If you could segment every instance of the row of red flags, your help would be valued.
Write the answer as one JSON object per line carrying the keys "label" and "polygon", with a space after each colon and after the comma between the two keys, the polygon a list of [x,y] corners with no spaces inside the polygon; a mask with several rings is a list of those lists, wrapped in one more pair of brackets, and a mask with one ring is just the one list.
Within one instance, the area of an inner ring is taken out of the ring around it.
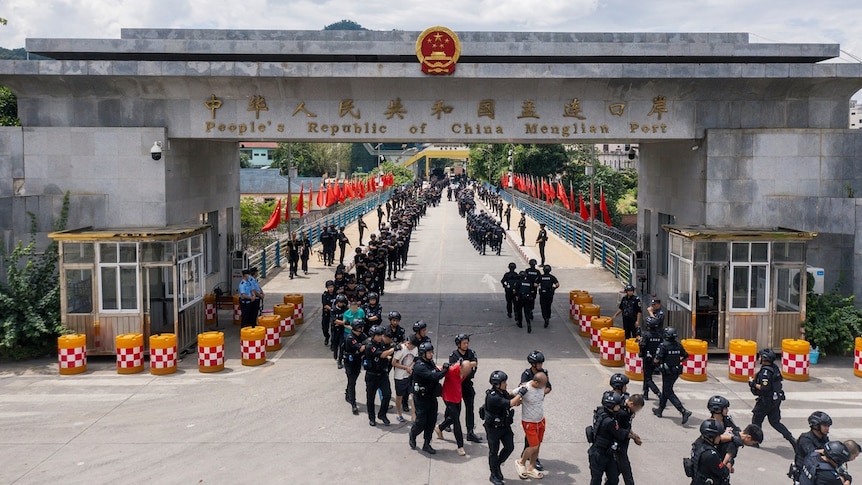
{"label": "row of red flags", "polygon": [[[576,213],[575,194],[570,181],[569,195],[560,181],[553,182],[544,178],[523,174],[513,174],[511,179],[515,189],[533,197],[546,200],[547,204],[553,204],[555,199],[559,199],[563,206],[572,213]],[[612,223],[603,190],[601,188],[599,208],[605,224],[611,227]],[[578,195],[579,203],[577,208],[583,221],[589,221],[590,215],[582,195],[579,191]],[[503,188],[509,188],[510,174],[505,171],[501,177],[501,184]]]}
{"label": "row of red flags", "polygon": [[[363,179],[358,178],[340,181],[331,181],[327,184],[321,181],[317,192],[316,205],[321,208],[326,208],[338,203],[343,203],[349,199],[362,199],[369,193],[375,192],[379,189],[384,189],[394,184],[394,176],[391,172],[380,177],[379,182],[377,177],[370,176]],[[279,199],[268,221],[260,231],[265,232],[277,228],[282,220],[282,200]],[[303,182],[294,208],[302,218],[306,211],[306,204],[304,195],[305,189]],[[312,208],[313,186],[309,183],[307,203],[308,211]],[[288,223],[290,216],[290,210],[284,210],[284,221]]]}

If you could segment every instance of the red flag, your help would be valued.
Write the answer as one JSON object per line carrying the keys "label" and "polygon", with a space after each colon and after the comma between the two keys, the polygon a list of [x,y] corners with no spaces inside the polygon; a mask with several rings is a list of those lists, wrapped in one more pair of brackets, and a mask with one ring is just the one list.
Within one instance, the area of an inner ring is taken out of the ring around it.
{"label": "red flag", "polygon": [[556,194],[552,184],[552,182],[548,181],[547,186],[547,196],[546,196],[548,204],[553,204],[555,199]]}
{"label": "red flag", "polygon": [[575,199],[574,197],[574,193],[571,181],[570,182],[570,186],[569,195],[570,199],[569,204],[569,210],[573,213],[575,213],[576,209]]}
{"label": "red flag", "polygon": [[325,182],[321,181],[317,195],[317,199],[316,201],[318,208],[324,208],[326,200],[324,196],[324,183]]}
{"label": "red flag", "polygon": [[506,173],[504,171],[501,175],[501,181],[500,179],[501,187],[504,188],[508,188],[508,178]]}
{"label": "red flag", "polygon": [[281,199],[279,199],[275,208],[268,221],[260,231],[264,232],[276,229],[281,221]]}
{"label": "red flag", "polygon": [[568,209],[568,198],[565,191],[564,187],[563,187],[561,182],[557,181],[557,197],[562,203],[565,208]]}
{"label": "red flag", "polygon": [[313,205],[312,202],[313,188],[313,184],[311,181],[310,184],[308,196],[308,212],[310,213],[312,210]]}
{"label": "red flag", "polygon": [[358,184],[359,194],[360,199],[364,199],[364,198],[366,194],[366,183],[358,180]]}
{"label": "red flag", "polygon": [[355,196],[352,181],[348,182],[349,181],[345,181],[344,186],[344,197],[347,198],[353,199]]}
{"label": "red flag", "polygon": [[344,203],[346,199],[346,187],[344,188],[341,187],[338,181],[337,180],[335,184],[337,199],[339,203]]}
{"label": "red flag", "polygon": [[611,219],[602,188],[600,194],[600,209],[603,214],[605,224],[610,227],[613,225]]}
{"label": "red flag", "polygon": [[326,198],[325,207],[329,207],[336,203],[337,201],[335,190],[331,181],[327,186],[326,194]]}
{"label": "red flag", "polygon": [[582,194],[579,193],[580,216],[584,221],[588,221],[589,219],[589,214],[586,207]]}
{"label": "red flag", "polygon": [[300,218],[302,218],[304,214],[304,183],[301,183],[301,189],[297,200],[296,207],[295,207],[298,213]]}

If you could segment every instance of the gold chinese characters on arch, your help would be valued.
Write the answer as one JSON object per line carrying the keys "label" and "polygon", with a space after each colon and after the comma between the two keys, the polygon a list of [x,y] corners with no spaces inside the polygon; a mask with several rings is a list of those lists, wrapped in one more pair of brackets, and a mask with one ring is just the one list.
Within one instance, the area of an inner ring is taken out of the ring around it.
{"label": "gold chinese characters on arch", "polygon": [[[543,138],[567,138],[577,135],[639,136],[668,134],[670,126],[661,116],[670,114],[669,101],[663,94],[653,97],[648,111],[642,102],[637,106],[644,111],[633,115],[626,101],[604,101],[605,113],[596,112],[597,105],[593,101],[588,110],[577,97],[556,101],[531,99],[503,100],[506,107],[513,107],[516,111],[504,110],[502,117],[495,98],[456,102],[444,99],[413,101],[396,96],[388,101],[380,100],[371,101],[343,98],[335,105],[328,101],[278,100],[272,110],[263,95],[255,93],[239,100],[227,101],[213,94],[202,102],[209,118],[204,124],[204,133],[233,135],[262,134],[272,130],[278,133],[301,133],[315,137],[341,137],[355,135],[388,135],[394,137],[423,135],[492,136],[513,136]],[[246,121],[216,122],[219,112],[228,102],[245,102],[245,111],[255,115]],[[628,116],[619,122],[612,122],[628,112]]]}

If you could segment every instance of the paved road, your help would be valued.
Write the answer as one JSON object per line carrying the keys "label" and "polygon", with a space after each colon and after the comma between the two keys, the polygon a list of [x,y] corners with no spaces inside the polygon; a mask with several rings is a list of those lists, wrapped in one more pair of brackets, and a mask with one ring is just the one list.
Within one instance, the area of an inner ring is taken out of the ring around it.
{"label": "paved road", "polygon": [[[467,457],[458,457],[451,434],[433,444],[439,451],[433,458],[407,448],[407,425],[369,427],[364,412],[354,417],[342,397],[345,379],[322,344],[317,297],[331,270],[314,264],[309,275],[290,281],[284,272],[266,281],[267,301],[279,301],[281,292],[305,292],[308,323],[262,367],[242,367],[232,349],[224,373],[199,375],[193,355],[181,362],[179,372],[173,376],[116,375],[110,359],[92,360],[87,374],[60,377],[52,360],[6,366],[0,371],[0,483],[172,483],[231,484],[261,482],[278,483],[389,483],[422,484],[487,483],[487,446],[466,443]],[[584,430],[612,371],[601,366],[566,318],[568,291],[561,292],[555,302],[556,315],[548,329],[538,328],[530,335],[506,318],[499,280],[509,260],[524,266],[519,248],[507,242],[501,256],[479,256],[467,242],[464,224],[453,204],[444,200],[440,208],[431,208],[414,235],[408,268],[386,287],[383,310],[400,310],[406,327],[420,317],[429,323],[431,336],[441,358],[454,347],[453,336],[461,332],[473,334],[471,345],[481,357],[477,385],[481,394],[489,372],[499,368],[516,377],[526,366],[526,356],[532,349],[544,350],[554,389],[545,402],[548,428],[541,454],[548,471],[544,484],[588,483],[589,477]],[[687,484],[680,465],[706,416],[705,399],[718,392],[733,401],[731,412],[740,424],[748,421],[753,400],[745,385],[726,379],[726,359],[711,358],[709,380],[704,383],[679,382],[678,395],[696,414],[684,428],[672,409],[660,420],[647,410],[634,422],[645,442],[630,452],[638,484]],[[785,422],[796,435],[805,430],[806,416],[814,409],[825,410],[834,417],[833,438],[862,438],[862,416],[857,405],[862,393],[862,380],[853,376],[849,359],[830,359],[813,369],[813,379],[806,383],[786,382]],[[578,253],[551,239],[548,258],[564,289],[587,288],[605,309],[612,309],[620,286],[603,270],[589,267]],[[793,452],[774,430],[767,427],[765,444],[759,449],[743,449],[732,482],[739,484],[781,484]],[[220,316],[230,346],[235,345],[237,329],[227,323],[228,311]],[[513,457],[503,466],[510,483],[516,483]],[[358,394],[364,397],[364,382],[360,380]],[[516,429],[516,443],[524,434]]]}

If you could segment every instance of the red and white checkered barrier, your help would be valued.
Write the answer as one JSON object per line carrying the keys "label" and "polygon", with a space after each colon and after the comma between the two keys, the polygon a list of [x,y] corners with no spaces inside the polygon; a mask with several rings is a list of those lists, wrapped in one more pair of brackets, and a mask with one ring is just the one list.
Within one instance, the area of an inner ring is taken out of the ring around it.
{"label": "red and white checkered barrier", "polygon": [[604,365],[616,366],[614,364],[619,365],[623,365],[625,355],[624,348],[624,341],[611,341],[600,339],[599,346],[600,344],[600,359],[609,363]]}
{"label": "red and white checkered barrier", "polygon": [[142,344],[141,346],[129,347],[118,347],[116,350],[117,367],[118,371],[123,370],[142,369],[144,362],[144,348]]}
{"label": "red and white checkered barrier", "polygon": [[632,379],[636,376],[643,376],[643,362],[638,353],[626,350],[624,364],[625,374]]}
{"label": "red and white checkered barrier", "polygon": [[746,381],[754,376],[756,372],[756,355],[739,355],[731,353],[729,356],[728,369],[729,375],[732,380],[735,376],[737,378],[733,380]]}
{"label": "red and white checkered barrier", "polygon": [[168,369],[176,367],[177,363],[177,351],[176,347],[169,347],[165,348],[150,348],[150,369]]}
{"label": "red and white checkered barrier", "polygon": [[[274,327],[266,327],[265,348],[268,351],[276,351],[281,349],[281,339],[280,335],[281,325],[279,322],[279,325]],[[282,320],[278,321],[281,322]]]}
{"label": "red and white checkered barrier", "polygon": [[216,367],[223,365],[225,361],[224,350],[224,345],[220,345],[218,346],[208,347],[200,346],[198,348],[198,361],[199,367],[203,367],[207,368]]}
{"label": "red and white checkered barrier", "polygon": [[241,324],[242,319],[242,315],[241,306],[238,304],[234,304],[233,311],[233,318],[234,324]]}
{"label": "red and white checkered barrier", "polygon": [[258,361],[266,358],[265,339],[259,340],[245,340],[241,341],[241,357],[243,361],[243,365],[247,363],[244,361]]}
{"label": "red and white checkered barrier", "polygon": [[590,336],[590,348],[599,351],[601,342],[600,334],[601,328],[597,328],[592,326],[592,321],[589,328]]}
{"label": "red and white checkered barrier", "polygon": [[304,304],[301,302],[295,304],[295,312],[296,316],[299,320],[296,321],[304,321]]}
{"label": "red and white checkered barrier", "polygon": [[579,330],[581,335],[590,335],[591,341],[592,345],[591,322],[594,315],[589,315],[579,314]]}
{"label": "red and white checkered barrier", "polygon": [[854,352],[854,374],[859,377],[862,377],[862,348],[859,348],[858,345],[859,337],[857,337],[857,347]]}
{"label": "red and white checkered barrier", "polygon": [[686,374],[692,378],[688,380],[701,380],[706,378],[707,366],[708,359],[706,354],[689,354],[688,359],[683,364],[683,374]]}
{"label": "red and white checkered barrier", "polygon": [[282,319],[281,322],[281,336],[288,336],[292,335],[295,330],[295,325],[293,321],[293,316],[289,316]]}
{"label": "red and white checkered barrier", "polygon": [[205,320],[207,325],[212,324],[216,322],[217,318],[217,311],[215,303],[207,302],[205,306]]}
{"label": "red and white checkered barrier", "polygon": [[808,353],[796,353],[782,352],[782,358],[781,369],[783,373],[793,376],[807,376],[809,372],[809,368],[810,362]]}
{"label": "red and white checkered barrier", "polygon": [[569,301],[570,305],[569,312],[570,318],[573,322],[578,320],[577,309],[577,304],[572,300]]}
{"label": "red and white checkered barrier", "polygon": [[61,374],[64,369],[71,369],[86,368],[87,362],[86,351],[86,347],[77,347],[73,348],[58,348],[58,355],[59,367],[61,370]]}

